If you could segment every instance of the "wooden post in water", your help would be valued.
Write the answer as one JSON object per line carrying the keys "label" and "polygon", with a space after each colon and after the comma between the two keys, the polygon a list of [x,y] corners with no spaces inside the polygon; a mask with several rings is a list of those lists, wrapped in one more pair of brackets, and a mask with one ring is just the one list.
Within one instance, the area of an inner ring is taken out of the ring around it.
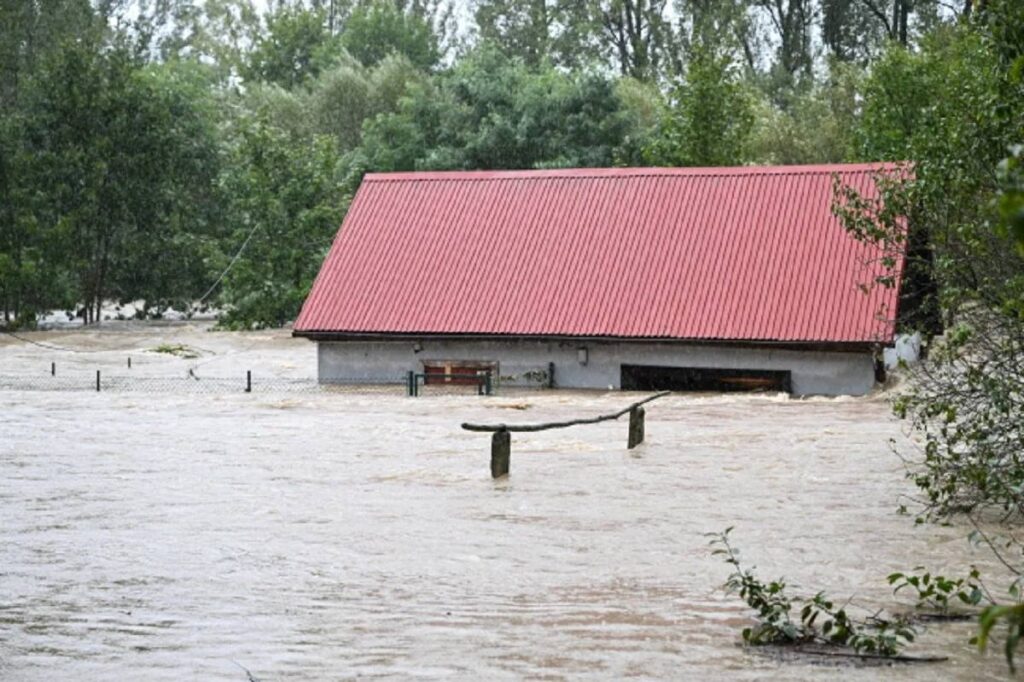
{"label": "wooden post in water", "polygon": [[643,442],[644,438],[645,425],[644,421],[645,417],[645,409],[641,406],[637,406],[630,410],[627,448],[631,449]]}
{"label": "wooden post in water", "polygon": [[127,366],[130,370],[132,366],[131,357],[132,356],[128,356],[127,361]]}
{"label": "wooden post in water", "polygon": [[101,371],[97,369],[96,374],[96,391],[100,393],[101,387]]}
{"label": "wooden post in water", "polygon": [[506,430],[502,429],[494,432],[492,438],[491,461],[491,469],[492,477],[496,479],[508,475],[510,467],[510,446],[511,442],[510,433]]}
{"label": "wooden post in water", "polygon": [[55,376],[56,374],[56,366],[55,362],[51,362],[51,376]]}
{"label": "wooden post in water", "polygon": [[247,370],[246,386],[245,393],[251,393],[252,389],[251,370]]}

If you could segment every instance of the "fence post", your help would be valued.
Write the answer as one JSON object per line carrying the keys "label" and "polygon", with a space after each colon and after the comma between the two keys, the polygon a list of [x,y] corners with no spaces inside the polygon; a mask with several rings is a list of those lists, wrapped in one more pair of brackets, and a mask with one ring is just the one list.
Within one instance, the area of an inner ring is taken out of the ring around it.
{"label": "fence post", "polygon": [[407,373],[406,379],[407,397],[414,397],[414,371],[410,370]]}
{"label": "fence post", "polygon": [[[485,374],[485,394],[489,396],[492,395],[492,374],[490,370],[487,370]],[[506,465],[506,474],[507,472],[507,463]]]}
{"label": "fence post", "polygon": [[51,376],[55,376],[56,374],[56,366],[55,362],[51,362]]}
{"label": "fence post", "polygon": [[491,468],[492,478],[499,478],[508,475],[510,467],[510,446],[511,440],[509,431],[503,429],[494,432],[492,438],[491,461]]}
{"label": "fence post", "polygon": [[246,377],[246,386],[245,393],[251,393],[252,389],[251,370],[247,370]]}
{"label": "fence post", "polygon": [[640,406],[634,408],[630,411],[627,448],[631,449],[643,442],[644,438],[645,424],[644,425],[645,412],[644,407]]}
{"label": "fence post", "polygon": [[97,369],[96,374],[96,391],[99,392],[101,391],[101,371]]}
{"label": "fence post", "polygon": [[547,388],[551,389],[554,388],[555,382],[555,366],[554,362],[548,362],[548,383]]}

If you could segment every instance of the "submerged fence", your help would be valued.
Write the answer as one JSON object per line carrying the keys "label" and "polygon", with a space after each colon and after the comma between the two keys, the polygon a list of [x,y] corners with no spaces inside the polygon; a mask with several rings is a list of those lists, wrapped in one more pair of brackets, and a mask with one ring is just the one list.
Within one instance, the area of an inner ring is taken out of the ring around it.
{"label": "submerged fence", "polygon": [[208,376],[191,373],[185,376],[148,375],[107,370],[58,372],[56,365],[51,365],[46,373],[32,374],[0,374],[0,390],[23,391],[72,391],[192,394],[271,393],[360,393],[417,396],[444,395],[487,395],[522,391],[524,386],[510,386],[503,391],[489,372],[471,375],[457,374],[426,374],[412,372],[391,379],[339,378],[323,381],[313,378],[299,378],[279,377],[251,370],[232,376]]}
{"label": "submerged fence", "polygon": [[484,424],[462,423],[461,428],[467,431],[492,433],[491,454],[491,473],[493,478],[500,478],[509,475],[511,450],[511,432],[534,432],[552,429],[560,429],[580,425],[593,424],[611,420],[616,420],[628,413],[630,417],[627,438],[627,448],[632,449],[644,441],[645,435],[645,410],[643,405],[670,394],[670,391],[662,391],[630,405],[616,412],[589,418],[579,418],[566,421],[511,425],[503,423],[497,424]]}

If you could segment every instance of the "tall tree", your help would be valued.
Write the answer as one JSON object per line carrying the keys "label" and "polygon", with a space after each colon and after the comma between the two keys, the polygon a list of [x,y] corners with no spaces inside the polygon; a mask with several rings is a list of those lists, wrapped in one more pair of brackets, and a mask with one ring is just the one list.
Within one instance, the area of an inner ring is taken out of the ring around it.
{"label": "tall tree", "polygon": [[832,58],[844,62],[855,62],[865,66],[882,48],[886,39],[890,37],[887,30],[882,27],[864,0],[822,0],[822,11],[821,26],[822,40]]}
{"label": "tall tree", "polygon": [[776,87],[785,88],[811,76],[814,62],[813,43],[812,37],[818,14],[818,8],[814,0],[755,0],[755,5],[767,19],[774,33],[774,40],[777,46],[773,69]]}
{"label": "tall tree", "polygon": [[610,81],[597,75],[566,74],[550,66],[533,70],[493,49],[482,49],[469,57],[434,82],[412,87],[396,113],[380,115],[365,125],[361,153],[369,170],[516,168],[608,166],[631,129]]}
{"label": "tall tree", "polygon": [[667,15],[667,0],[597,0],[591,11],[598,28],[598,34],[601,45],[621,75],[643,80],[653,80],[667,68],[678,67],[675,61],[678,57],[674,32]]}
{"label": "tall tree", "polygon": [[709,50],[697,49],[688,63],[684,80],[672,90],[671,104],[659,127],[658,134],[649,146],[644,149],[643,158],[646,164],[666,166],[721,166],[740,165],[746,161],[754,120],[753,98],[739,76],[738,70],[730,55],[716,55]]}
{"label": "tall tree", "polygon": [[37,193],[46,199],[34,203],[32,221],[46,231],[54,254],[74,277],[79,300],[84,301],[86,321],[99,321],[102,302],[109,298],[135,298],[141,295],[187,296],[188,274],[202,270],[202,264],[194,261],[194,238],[202,234],[204,208],[219,204],[212,194],[216,170],[212,128],[196,109],[196,92],[165,74],[143,72],[138,49],[123,37],[110,44],[87,40],[66,42],[45,63],[31,91],[26,115],[26,146],[33,159],[29,170]]}
{"label": "tall tree", "polygon": [[228,272],[220,300],[230,308],[221,323],[230,328],[253,328],[282,325],[297,315],[341,220],[345,198],[339,175],[338,152],[330,136],[317,136],[311,139],[294,139],[258,115],[243,120],[231,144],[230,161],[222,180],[228,192],[228,219],[232,229],[225,242],[225,252],[239,256]]}
{"label": "tall tree", "polygon": [[287,88],[292,88],[315,76],[335,59],[340,51],[340,43],[328,32],[324,10],[309,10],[300,6],[292,7],[285,6],[266,18],[266,33],[259,38],[241,73],[247,80],[272,82]]}
{"label": "tall tree", "polygon": [[365,66],[373,66],[392,54],[402,55],[419,68],[426,70],[433,68],[440,59],[438,40],[430,24],[419,12],[405,11],[393,0],[369,0],[352,11],[341,37],[341,43],[349,53]]}
{"label": "tall tree", "polygon": [[474,15],[480,40],[497,46],[508,56],[521,59],[528,66],[537,66],[547,59],[558,65],[571,67],[589,63],[596,57],[593,31],[583,3],[566,0],[478,0],[474,7]]}

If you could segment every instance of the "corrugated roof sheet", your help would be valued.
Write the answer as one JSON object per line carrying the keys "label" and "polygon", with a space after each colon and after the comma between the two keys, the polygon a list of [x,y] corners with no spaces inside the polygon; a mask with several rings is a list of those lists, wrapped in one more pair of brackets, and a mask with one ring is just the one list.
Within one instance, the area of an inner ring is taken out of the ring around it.
{"label": "corrugated roof sheet", "polygon": [[880,287],[862,290],[883,272],[877,249],[852,239],[831,212],[833,173],[868,197],[877,196],[873,176],[881,164],[703,169],[581,169],[546,171],[457,172],[367,174],[294,326],[296,333],[377,334],[381,333],[572,336],[792,342],[891,342],[897,291]]}

